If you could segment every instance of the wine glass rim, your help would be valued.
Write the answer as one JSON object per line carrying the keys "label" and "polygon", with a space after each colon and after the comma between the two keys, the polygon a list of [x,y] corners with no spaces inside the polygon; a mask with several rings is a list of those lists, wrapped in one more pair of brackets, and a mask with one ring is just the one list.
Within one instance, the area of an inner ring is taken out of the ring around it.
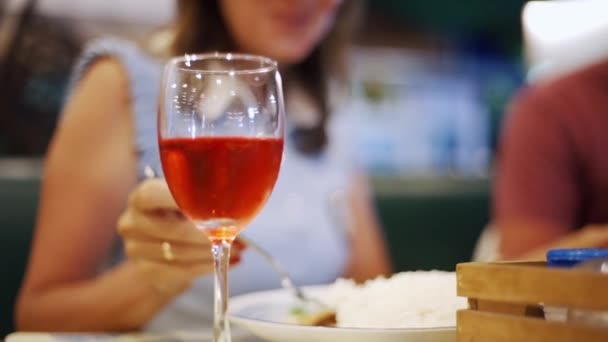
{"label": "wine glass rim", "polygon": [[[250,74],[267,73],[277,70],[278,64],[275,60],[264,56],[251,54],[223,52],[213,52],[209,53],[184,54],[183,56],[177,56],[172,58],[168,61],[168,65],[172,65],[181,72],[190,72],[202,74],[217,75]],[[219,69],[189,68],[189,62],[194,61],[200,61],[202,60],[222,60],[226,61],[233,60],[256,61],[260,61],[263,65],[255,68],[233,69]],[[179,66],[184,64],[186,67]]]}

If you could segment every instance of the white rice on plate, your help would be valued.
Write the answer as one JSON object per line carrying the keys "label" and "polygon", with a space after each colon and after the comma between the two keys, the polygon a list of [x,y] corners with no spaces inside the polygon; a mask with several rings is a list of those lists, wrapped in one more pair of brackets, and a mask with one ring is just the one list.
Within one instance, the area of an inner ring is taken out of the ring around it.
{"label": "white rice on plate", "polygon": [[433,271],[416,271],[414,272],[403,272],[395,274],[389,278],[380,277],[359,285],[348,279],[339,279],[330,286],[325,294],[319,298],[336,310],[336,327],[363,328],[419,328],[452,327],[456,326],[456,310],[467,308],[467,299],[456,296],[456,276],[455,272]]}

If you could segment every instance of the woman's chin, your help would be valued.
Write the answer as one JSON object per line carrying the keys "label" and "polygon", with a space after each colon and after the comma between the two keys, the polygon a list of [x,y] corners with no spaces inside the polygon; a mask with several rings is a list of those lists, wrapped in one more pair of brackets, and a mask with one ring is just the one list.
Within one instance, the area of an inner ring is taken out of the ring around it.
{"label": "woman's chin", "polygon": [[276,41],[273,47],[266,50],[266,55],[275,60],[280,64],[284,64],[291,65],[297,64],[305,60],[309,56],[313,49],[306,46],[309,44],[295,43],[286,43],[282,44]]}

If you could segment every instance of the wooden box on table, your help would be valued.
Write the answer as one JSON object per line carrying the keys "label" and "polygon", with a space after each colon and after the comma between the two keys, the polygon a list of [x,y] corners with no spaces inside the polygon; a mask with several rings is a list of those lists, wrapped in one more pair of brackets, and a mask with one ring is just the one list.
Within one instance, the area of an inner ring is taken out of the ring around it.
{"label": "wooden box on table", "polygon": [[457,264],[457,291],[459,296],[468,298],[469,309],[457,312],[457,330],[459,342],[471,341],[514,342],[523,341],[530,342],[543,341],[560,342],[572,341],[591,342],[608,341],[608,326],[561,320],[545,319],[545,310],[581,310],[599,312],[603,311],[608,312],[608,274],[572,269],[551,268],[540,262],[506,263],[472,263]]}

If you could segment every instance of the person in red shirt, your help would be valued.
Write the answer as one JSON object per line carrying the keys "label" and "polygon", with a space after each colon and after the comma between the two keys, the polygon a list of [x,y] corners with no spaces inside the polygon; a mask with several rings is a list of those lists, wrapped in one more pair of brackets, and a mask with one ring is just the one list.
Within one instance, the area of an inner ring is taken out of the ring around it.
{"label": "person in red shirt", "polygon": [[596,247],[608,247],[608,187],[608,59],[564,76],[537,84],[522,90],[511,106],[500,140],[496,178],[494,186],[494,225],[500,234],[499,256],[504,259],[544,259],[547,250],[553,248]]}

